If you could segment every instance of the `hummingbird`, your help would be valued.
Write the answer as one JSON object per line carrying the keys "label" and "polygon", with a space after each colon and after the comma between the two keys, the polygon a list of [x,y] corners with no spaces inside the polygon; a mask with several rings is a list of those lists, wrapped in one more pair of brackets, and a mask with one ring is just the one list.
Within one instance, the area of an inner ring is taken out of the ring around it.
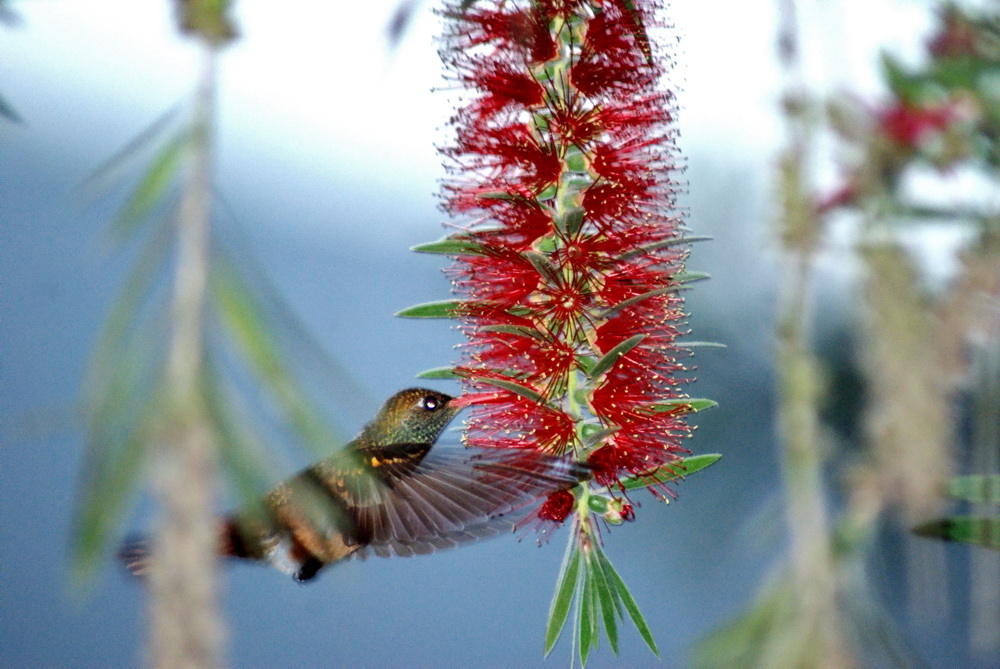
{"label": "hummingbird", "polygon": [[[432,449],[440,434],[465,404],[461,400],[433,390],[413,388],[394,393],[359,435],[331,455],[271,488],[257,504],[249,505],[220,520],[219,553],[223,556],[270,564],[300,582],[312,580],[324,567],[347,558],[409,556],[447,549],[512,528],[515,520],[527,514],[535,501],[553,492],[569,489],[592,476],[588,466],[571,458],[550,455],[529,449]],[[149,567],[149,542],[142,538],[126,541],[118,555],[133,574],[142,575]]]}

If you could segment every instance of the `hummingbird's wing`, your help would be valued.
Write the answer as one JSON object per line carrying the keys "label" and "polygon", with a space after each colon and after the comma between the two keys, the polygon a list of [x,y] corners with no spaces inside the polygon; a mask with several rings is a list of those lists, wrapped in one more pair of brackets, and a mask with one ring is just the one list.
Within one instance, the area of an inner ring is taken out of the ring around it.
{"label": "hummingbird's wing", "polygon": [[273,488],[265,498],[265,509],[230,517],[225,534],[223,554],[265,561],[301,580],[310,580],[323,566],[350,556],[412,556],[449,548],[511,529],[514,521],[526,514],[535,501],[556,490],[567,489],[590,477],[590,468],[569,458],[554,457],[529,450],[497,449],[432,449],[432,445],[403,443],[373,448],[344,449]]}
{"label": "hummingbird's wing", "polygon": [[556,457],[529,450],[495,449],[443,449],[437,448],[419,460],[385,459],[376,467],[378,484],[369,487],[368,495],[354,499],[347,509],[355,523],[362,546],[351,555],[364,559],[372,553],[382,557],[422,554],[454,547],[473,540],[511,530],[515,521],[529,512],[534,502],[554,491],[569,488],[590,477],[590,468],[569,458]]}

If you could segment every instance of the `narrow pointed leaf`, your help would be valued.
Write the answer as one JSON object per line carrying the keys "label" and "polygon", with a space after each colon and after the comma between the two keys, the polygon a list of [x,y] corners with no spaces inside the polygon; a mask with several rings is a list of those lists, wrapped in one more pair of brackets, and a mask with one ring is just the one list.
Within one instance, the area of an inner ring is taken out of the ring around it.
{"label": "narrow pointed leaf", "polygon": [[651,632],[638,607],[623,581],[609,560],[605,560],[604,564],[605,572],[610,587],[616,589],[622,603],[640,634],[646,642],[651,651],[659,658],[659,652]]}
{"label": "narrow pointed leaf", "polygon": [[597,377],[610,369],[623,356],[633,349],[648,336],[645,334],[639,334],[619,343],[610,350],[595,363],[588,374],[588,377],[592,379]]}
{"label": "narrow pointed leaf", "polygon": [[532,313],[532,309],[528,307],[521,305],[514,305],[506,310],[509,314],[520,317],[526,316]]}
{"label": "narrow pointed leaf", "polygon": [[728,348],[727,345],[719,342],[701,341],[684,341],[673,344],[677,347],[682,349],[703,347],[706,348]]}
{"label": "narrow pointed leaf", "polygon": [[205,388],[205,403],[209,418],[217,436],[222,464],[245,505],[261,502],[263,493],[270,487],[274,479],[259,446],[263,440],[252,432],[250,412],[237,405],[236,393],[222,385],[219,374],[213,368],[212,361],[207,361],[203,383]]}
{"label": "narrow pointed leaf", "polygon": [[918,526],[913,529],[914,533],[926,537],[966,543],[993,549],[1000,550],[1000,518],[994,517],[964,516],[953,516],[932,521]]}
{"label": "narrow pointed leaf", "polygon": [[672,277],[674,281],[680,284],[684,284],[711,278],[710,274],[703,272],[684,272],[676,274]]}
{"label": "narrow pointed leaf", "polygon": [[126,340],[133,331],[133,327],[139,318],[144,302],[150,297],[154,284],[164,267],[170,247],[171,231],[169,225],[160,225],[148,240],[131,268],[103,326],[92,364],[94,378],[88,380],[87,387],[91,389],[99,388],[104,385],[100,377],[119,368],[121,352],[126,347]]}
{"label": "narrow pointed leaf", "polygon": [[607,437],[618,432],[621,428],[617,426],[609,428],[600,429],[584,435],[583,444],[586,449],[591,449]]}
{"label": "narrow pointed leaf", "polygon": [[560,283],[560,276],[559,271],[543,254],[528,251],[523,254],[526,259],[531,263],[543,278],[550,284],[554,285]]}
{"label": "narrow pointed leaf", "polygon": [[[586,162],[584,154],[575,146],[568,150],[564,160],[568,170],[581,173],[586,171]],[[544,119],[540,114],[538,116]]]}
{"label": "narrow pointed leaf", "polygon": [[544,654],[547,658],[554,647],[565,625],[576,590],[581,556],[573,537],[571,536],[557,582],[556,589],[551,603],[546,630]]}
{"label": "narrow pointed leaf", "polygon": [[489,192],[487,193],[481,193],[477,195],[478,198],[483,199],[490,199],[508,201],[527,201],[527,198],[521,195],[504,192]]}
{"label": "narrow pointed leaf", "polygon": [[545,404],[546,402],[543,396],[535,390],[514,382],[502,379],[487,377],[474,377],[477,382],[491,385],[499,387],[538,403]]}
{"label": "narrow pointed leaf", "polygon": [[463,302],[459,300],[444,300],[424,303],[406,308],[394,314],[399,317],[410,318],[455,318],[460,312],[462,308]]}
{"label": "narrow pointed leaf", "polygon": [[611,568],[610,561],[602,550],[597,552],[597,556],[605,581],[608,585],[611,596],[617,617],[622,619],[624,614],[619,591],[610,578],[610,572]]}
{"label": "narrow pointed leaf", "polygon": [[685,458],[679,462],[667,464],[650,472],[623,480],[622,484],[626,490],[633,490],[684,478],[713,464],[721,458],[721,454],[704,454]]}
{"label": "narrow pointed leaf", "polygon": [[[156,391],[161,363],[155,329],[159,328],[159,322],[151,319],[138,328],[127,288],[116,302],[113,314],[117,313],[120,322],[109,317],[88,374],[87,419],[88,436],[80,486],[74,503],[71,546],[73,580],[78,584],[92,577],[118,527],[127,513],[128,505],[144,473],[147,452],[148,426],[154,423],[160,406],[160,394]],[[141,268],[135,267],[128,283],[134,288],[135,275]],[[122,331],[117,331],[113,325],[121,325]]]}
{"label": "narrow pointed leaf", "polygon": [[326,454],[335,439],[333,432],[288,369],[278,349],[274,331],[263,309],[239,275],[234,265],[228,262],[217,262],[210,276],[212,293],[218,305],[218,312],[232,340],[249,366],[277,403],[289,424],[304,441],[318,453]]}
{"label": "narrow pointed leaf", "polygon": [[141,225],[163,200],[171,186],[175,183],[183,161],[190,147],[190,134],[185,130],[168,140],[153,159],[132,193],[112,223],[111,231],[117,240],[124,240]]}
{"label": "narrow pointed leaf", "polygon": [[141,156],[145,154],[146,149],[165,133],[168,127],[175,122],[182,109],[182,104],[178,104],[165,112],[133,138],[122,148],[100,165],[83,180],[79,187],[83,191],[101,191],[113,184],[118,183],[122,172],[130,165]]}
{"label": "narrow pointed leaf", "polygon": [[597,636],[595,628],[597,621],[594,606],[593,574],[586,563],[583,575],[582,590],[579,600],[578,639],[578,648],[582,666],[586,666],[591,648],[595,645]]}
{"label": "narrow pointed leaf", "polygon": [[480,327],[478,331],[485,332],[498,332],[544,340],[546,335],[534,328],[525,326],[497,324],[498,325],[489,325]]}
{"label": "narrow pointed leaf", "polygon": [[450,366],[448,367],[438,367],[425,370],[417,374],[415,378],[432,379],[454,379],[463,378],[465,376]]}
{"label": "narrow pointed leaf", "polygon": [[668,286],[649,291],[645,293],[629,298],[609,308],[602,314],[602,318],[606,318],[624,309],[632,306],[652,297],[665,294],[677,290],[677,286]]}
{"label": "narrow pointed leaf", "polygon": [[124,515],[127,502],[137,487],[143,470],[146,454],[144,439],[139,433],[134,433],[114,456],[97,465],[99,469],[90,475],[91,479],[80,503],[80,515],[75,522],[73,549],[75,561],[74,580],[80,581],[92,575],[104,553],[107,542]]}
{"label": "narrow pointed leaf", "polygon": [[985,503],[1000,504],[1000,475],[971,475],[967,476],[958,476],[951,479],[948,485],[948,494],[953,498],[975,503]]}
{"label": "narrow pointed leaf", "polygon": [[23,123],[23,120],[13,107],[9,104],[2,94],[0,94],[0,117],[6,118],[9,121],[15,123]]}
{"label": "narrow pointed leaf", "polygon": [[686,236],[682,237],[678,237],[650,244],[645,245],[637,249],[625,253],[620,256],[623,260],[639,255],[664,248],[668,248],[674,246],[683,245],[703,241],[711,241],[713,238],[709,236]]}
{"label": "narrow pointed leaf", "polygon": [[[576,207],[567,212],[564,217],[562,224],[562,228],[571,236],[575,236],[583,226],[585,215],[585,210],[580,207]],[[582,159],[581,166],[582,168]]]}
{"label": "narrow pointed leaf", "polygon": [[450,255],[483,255],[483,246],[476,242],[470,240],[456,239],[445,239],[438,241],[420,244],[412,247],[410,250],[421,253],[428,253]]}
{"label": "narrow pointed leaf", "polygon": [[660,413],[675,411],[679,409],[684,409],[688,412],[699,412],[719,405],[716,401],[704,398],[682,398],[649,405],[643,408],[651,412]]}
{"label": "narrow pointed leaf", "polygon": [[617,655],[618,651],[617,620],[617,611],[613,596],[603,568],[601,557],[602,550],[595,548],[593,557],[588,562],[588,568],[593,574],[594,584],[605,630],[612,651]]}

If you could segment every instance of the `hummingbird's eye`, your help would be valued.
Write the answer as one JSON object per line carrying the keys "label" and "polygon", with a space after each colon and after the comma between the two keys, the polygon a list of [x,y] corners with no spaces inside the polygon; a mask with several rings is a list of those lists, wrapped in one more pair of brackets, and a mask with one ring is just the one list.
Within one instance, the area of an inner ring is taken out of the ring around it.
{"label": "hummingbird's eye", "polygon": [[438,398],[430,395],[422,397],[419,403],[420,407],[428,411],[434,411],[439,408],[441,404]]}

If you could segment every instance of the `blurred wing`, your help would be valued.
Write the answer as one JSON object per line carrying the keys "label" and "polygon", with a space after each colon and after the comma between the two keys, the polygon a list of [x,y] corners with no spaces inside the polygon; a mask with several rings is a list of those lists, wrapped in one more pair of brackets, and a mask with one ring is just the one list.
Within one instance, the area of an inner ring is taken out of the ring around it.
{"label": "blurred wing", "polygon": [[383,557],[425,554],[511,530],[515,521],[527,514],[540,498],[554,491],[569,488],[590,477],[589,468],[568,458],[555,457],[528,450],[451,450],[438,448],[421,459],[401,459],[381,461],[363,495],[352,495],[347,511],[356,524],[356,535],[363,546],[352,555],[364,559],[371,553]]}

